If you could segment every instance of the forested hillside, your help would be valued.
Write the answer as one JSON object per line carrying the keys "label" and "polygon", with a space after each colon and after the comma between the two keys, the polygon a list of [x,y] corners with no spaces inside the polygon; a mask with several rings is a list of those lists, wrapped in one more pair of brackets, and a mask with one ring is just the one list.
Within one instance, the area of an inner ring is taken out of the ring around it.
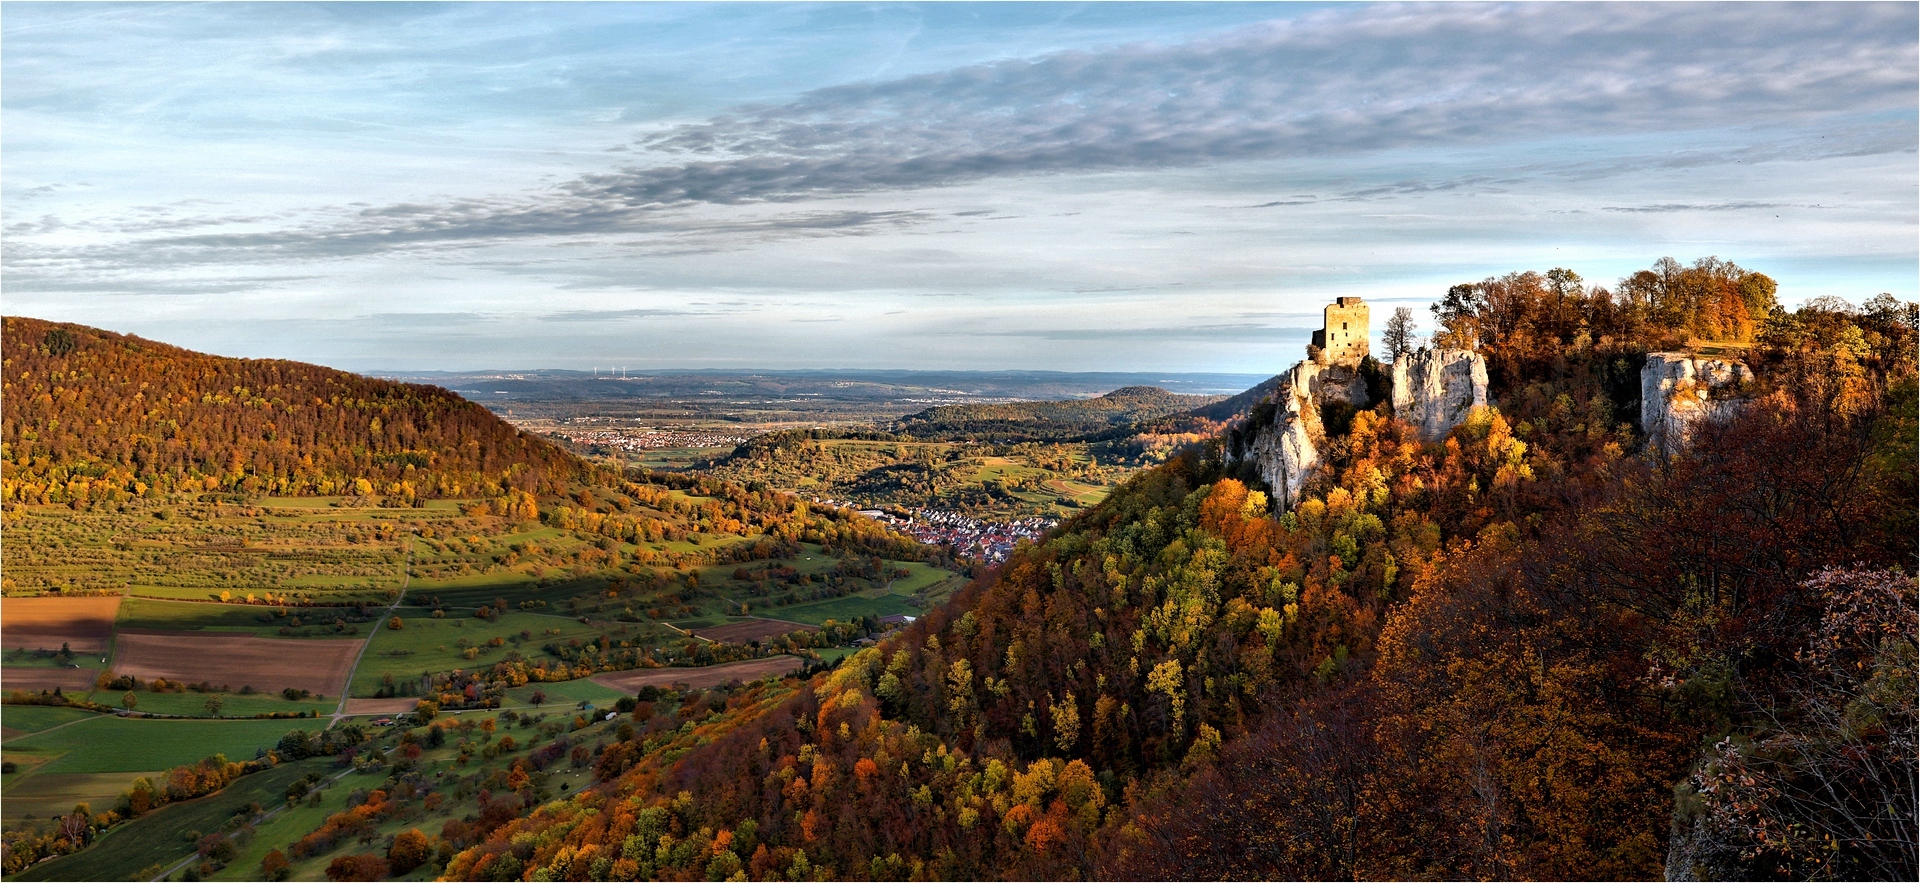
{"label": "forested hillside", "polygon": [[895,431],[921,440],[970,440],[1004,442],[1065,440],[1205,406],[1217,400],[1213,397],[1175,394],[1156,387],[1125,387],[1091,399],[1050,402],[1016,402],[988,405],[956,405],[935,407],[903,418],[895,425]]}
{"label": "forested hillside", "polygon": [[523,435],[484,409],[440,388],[391,382],[298,362],[218,357],[78,325],[7,316],[4,321],[4,473],[0,501],[87,504],[177,491],[296,495],[381,495],[407,500],[429,497],[494,496],[510,489],[538,494],[556,492],[586,469],[580,461],[541,439]]}
{"label": "forested hillside", "polygon": [[447,876],[468,879],[982,878],[1417,877],[1647,878],[1675,874],[1911,877],[1914,873],[1914,612],[1915,408],[1913,308],[1882,297],[1861,311],[1830,301],[1758,321],[1749,358],[1762,377],[1743,415],[1697,434],[1693,450],[1669,463],[1638,457],[1627,378],[1646,351],[1691,333],[1696,315],[1667,316],[1561,273],[1506,276],[1497,297],[1451,296],[1441,309],[1447,334],[1506,334],[1490,350],[1500,408],[1478,411],[1442,444],[1424,445],[1383,406],[1353,415],[1330,446],[1325,474],[1293,512],[1277,513],[1209,445],[1145,473],[939,610],[763,712],[718,708],[701,722],[702,746],[638,736],[599,753],[599,787],[492,829],[456,831]]}

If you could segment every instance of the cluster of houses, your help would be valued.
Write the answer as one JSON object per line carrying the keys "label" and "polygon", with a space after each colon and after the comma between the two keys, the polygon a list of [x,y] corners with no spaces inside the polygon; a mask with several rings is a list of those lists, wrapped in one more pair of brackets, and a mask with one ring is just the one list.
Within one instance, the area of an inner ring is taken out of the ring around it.
{"label": "cluster of houses", "polygon": [[735,447],[746,442],[751,437],[746,435],[694,430],[658,429],[637,427],[613,429],[582,429],[562,428],[549,431],[551,435],[579,444],[633,452],[665,448],[706,448]]}
{"label": "cluster of houses", "polygon": [[1059,523],[1054,518],[1030,517],[1007,523],[984,522],[961,514],[937,509],[922,508],[911,511],[910,517],[899,517],[881,510],[858,510],[862,514],[888,524],[896,531],[910,536],[924,544],[950,546],[962,557],[976,557],[990,564],[1004,562],[1016,544],[1023,540],[1036,540]]}

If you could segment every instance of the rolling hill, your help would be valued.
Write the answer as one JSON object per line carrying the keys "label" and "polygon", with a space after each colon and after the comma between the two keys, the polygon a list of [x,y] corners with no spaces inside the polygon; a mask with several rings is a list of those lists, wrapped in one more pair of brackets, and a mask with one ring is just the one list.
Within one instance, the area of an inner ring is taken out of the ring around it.
{"label": "rolling hill", "polygon": [[997,442],[1060,441],[1197,408],[1218,401],[1218,397],[1174,394],[1156,387],[1133,386],[1118,389],[1101,396],[1079,400],[1015,402],[996,404],[940,406],[906,416],[894,424],[894,432],[924,440],[971,440]]}
{"label": "rolling hill", "polygon": [[[783,698],[756,694],[691,721],[698,743],[640,735],[601,752],[595,788],[465,836],[443,874],[456,879],[888,879],[1660,877],[1671,865],[1736,878],[1772,873],[1905,877],[1915,861],[1898,832],[1911,829],[1913,586],[1912,472],[1915,395],[1911,327],[1817,309],[1779,317],[1753,351],[1771,393],[1668,465],[1634,456],[1632,428],[1574,418],[1622,408],[1605,368],[1646,342],[1627,333],[1598,348],[1580,344],[1586,326],[1554,324],[1546,302],[1515,305],[1542,335],[1521,348],[1488,347],[1510,416],[1486,408],[1436,445],[1382,409],[1359,412],[1337,442],[1325,477],[1292,512],[1278,512],[1209,445],[1150,469],[903,632]],[[1797,788],[1808,779],[1842,785],[1860,804],[1836,806]],[[1781,841],[1767,831],[1840,829],[1850,839]],[[1857,385],[1806,382],[1843,362]],[[1831,340],[1878,341],[1843,352]]]}
{"label": "rolling hill", "polygon": [[[226,359],[80,326],[5,319],[4,589],[6,765],[5,871],[55,879],[149,876],[196,857],[192,875],[266,879],[258,857],[232,864],[252,825],[214,852],[179,839],[178,813],[155,812],[140,783],[150,773],[179,799],[228,787],[247,794],[267,766],[205,761],[219,779],[193,772],[209,752],[297,761],[309,727],[365,736],[357,724],[421,707],[491,714],[484,733],[519,722],[521,740],[584,738],[616,729],[602,718],[543,722],[547,709],[619,700],[677,685],[719,686],[837,660],[889,615],[922,614],[963,580],[936,565],[940,553],[856,514],[706,477],[593,467],[442,389],[381,381],[294,362]],[[395,811],[471,817],[519,756],[489,750],[477,765],[464,737],[426,755],[442,788],[396,766]],[[282,846],[330,818],[316,793],[304,812],[280,813],[284,780],[265,809],[238,798],[242,820],[279,827]],[[313,880],[350,844],[314,839],[290,873]],[[420,749],[375,731],[369,754]],[[21,738],[32,721],[75,726],[50,738]],[[363,799],[340,790],[327,806],[344,812]],[[386,766],[355,771],[381,785]],[[222,802],[214,832],[237,810]]]}
{"label": "rolling hill", "polygon": [[4,320],[4,474],[0,476],[0,500],[35,503],[92,503],[179,491],[241,494],[393,496],[406,499],[498,495],[507,489],[548,494],[585,475],[583,463],[543,439],[523,435],[481,407],[439,387],[397,383],[293,361],[226,358],[78,325],[7,316]]}
{"label": "rolling hill", "polygon": [[[492,767],[436,781],[404,763],[372,770],[355,812],[393,834],[446,793],[479,801],[417,840],[443,879],[1044,879],[1608,877],[1912,877],[1914,616],[1915,396],[1914,324],[1893,315],[1816,306],[1772,316],[1747,356],[1759,378],[1750,404],[1668,462],[1641,455],[1617,373],[1672,331],[1597,288],[1577,302],[1521,299],[1455,318],[1486,330],[1495,401],[1432,444],[1381,405],[1332,429],[1323,471],[1291,511],[1275,511],[1254,475],[1221,457],[1221,439],[1184,447],[909,624],[808,679],[639,694],[589,739],[584,714],[514,746],[441,722],[422,741],[473,748]],[[681,476],[666,513],[711,524],[767,521],[769,537],[842,549],[830,573],[749,561],[728,576],[663,557],[632,581],[650,603],[673,604],[725,577],[747,604],[769,592],[883,578],[878,535],[812,515],[789,497]],[[1025,408],[927,415],[928,433],[1095,427],[1148,391],[1080,413]],[[542,503],[548,524],[616,524],[629,504],[590,496]],[[638,651],[615,641],[551,641],[549,653],[592,670]],[[533,666],[509,660],[465,677],[509,696]],[[355,848],[333,833],[328,855],[383,862],[377,835]],[[542,785],[565,758],[592,783],[560,794]],[[300,840],[348,829],[342,812]],[[1493,319],[1529,327],[1528,338],[1502,333]],[[627,604],[594,586],[595,603]]]}

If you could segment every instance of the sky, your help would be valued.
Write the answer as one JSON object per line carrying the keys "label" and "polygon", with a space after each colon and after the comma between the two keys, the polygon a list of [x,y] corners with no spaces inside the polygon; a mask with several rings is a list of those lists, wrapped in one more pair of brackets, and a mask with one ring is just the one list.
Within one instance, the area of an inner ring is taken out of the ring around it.
{"label": "sky", "polygon": [[1603,287],[1662,258],[1718,257],[1774,277],[1787,304],[1815,296],[1920,298],[1919,5],[1905,4],[1220,4],[0,3],[0,307],[8,314],[78,322],[226,355],[301,359],[353,370],[886,368],[1277,373],[1293,362],[1332,297],[1366,297],[1378,327],[1396,305],[1424,310],[1452,284],[1562,266]]}

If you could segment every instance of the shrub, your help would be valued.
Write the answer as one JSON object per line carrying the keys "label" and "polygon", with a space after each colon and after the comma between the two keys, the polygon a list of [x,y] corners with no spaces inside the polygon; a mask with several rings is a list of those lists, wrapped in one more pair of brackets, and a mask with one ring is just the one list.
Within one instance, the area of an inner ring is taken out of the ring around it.
{"label": "shrub", "polygon": [[389,862],[380,856],[369,854],[337,856],[328,866],[325,872],[329,880],[338,881],[378,881],[389,874]]}
{"label": "shrub", "polygon": [[426,861],[432,856],[432,844],[426,835],[416,827],[397,834],[388,852],[388,861],[394,874],[406,874]]}
{"label": "shrub", "polygon": [[260,867],[262,879],[272,881],[283,881],[289,879],[291,872],[290,863],[284,852],[278,849],[274,849],[263,858]]}

